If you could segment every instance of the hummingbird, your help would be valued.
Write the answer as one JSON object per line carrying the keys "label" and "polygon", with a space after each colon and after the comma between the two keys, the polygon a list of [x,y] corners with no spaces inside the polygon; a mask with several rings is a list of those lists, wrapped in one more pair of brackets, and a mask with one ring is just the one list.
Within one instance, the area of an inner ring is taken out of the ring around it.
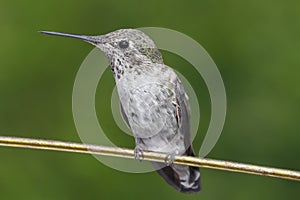
{"label": "hummingbird", "polygon": [[114,76],[120,101],[120,112],[125,122],[132,132],[135,139],[136,145],[134,149],[135,159],[142,160],[144,151],[153,151],[167,154],[165,163],[152,162],[153,165],[157,172],[164,178],[166,182],[177,190],[184,193],[196,193],[201,190],[200,181],[200,172],[198,167],[173,164],[175,155],[195,156],[191,143],[190,132],[190,110],[188,98],[183,85],[179,78],[172,68],[164,64],[162,56],[160,52],[151,38],[140,30],[132,29],[121,29],[102,35],[95,36],[79,35],[65,33],[45,31],[40,31],[41,33],[51,35],[68,37],[80,39],[93,45],[100,49],[108,59],[110,68]]}

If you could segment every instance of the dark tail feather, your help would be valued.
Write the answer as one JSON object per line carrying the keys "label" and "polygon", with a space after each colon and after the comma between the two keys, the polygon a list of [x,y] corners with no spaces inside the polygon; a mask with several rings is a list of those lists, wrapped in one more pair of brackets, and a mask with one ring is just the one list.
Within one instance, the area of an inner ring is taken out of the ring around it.
{"label": "dark tail feather", "polygon": [[[200,172],[198,167],[187,166],[183,165],[178,165],[166,166],[166,164],[162,163],[152,162],[153,166],[157,169],[157,171],[166,181],[169,184],[177,190],[184,193],[195,193],[200,192],[201,188],[200,183]],[[186,151],[186,155],[193,156],[194,156],[193,149],[192,151],[191,147]]]}

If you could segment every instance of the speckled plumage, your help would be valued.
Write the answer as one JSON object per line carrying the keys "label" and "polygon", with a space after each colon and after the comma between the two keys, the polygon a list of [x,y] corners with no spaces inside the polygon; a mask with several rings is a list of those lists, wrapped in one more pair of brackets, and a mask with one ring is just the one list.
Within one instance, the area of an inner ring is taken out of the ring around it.
{"label": "speckled plumage", "polygon": [[[175,72],[169,67],[164,64],[161,54],[151,39],[141,31],[133,29],[122,29],[104,35],[96,36],[82,36],[50,32],[43,32],[47,34],[58,35],[82,39],[96,46],[102,50],[109,60],[110,66],[115,78],[116,84],[120,99],[122,115],[127,124],[133,133],[136,143],[135,153],[138,158],[140,153],[144,150],[154,151],[166,153],[172,156],[177,155],[186,155],[195,156],[191,147],[190,134],[190,113],[188,99],[182,84]],[[200,192],[200,175],[199,168],[180,165],[175,165],[167,166],[161,163],[152,163],[158,172],[168,183],[181,192]]]}

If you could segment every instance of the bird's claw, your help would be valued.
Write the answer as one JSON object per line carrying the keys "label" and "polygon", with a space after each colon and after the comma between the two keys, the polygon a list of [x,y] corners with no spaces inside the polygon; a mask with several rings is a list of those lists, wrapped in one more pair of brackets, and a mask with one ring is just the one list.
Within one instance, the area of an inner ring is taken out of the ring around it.
{"label": "bird's claw", "polygon": [[144,153],[143,149],[139,146],[136,146],[134,150],[134,158],[137,160],[142,161],[144,158]]}
{"label": "bird's claw", "polygon": [[174,153],[171,153],[167,154],[165,158],[165,162],[167,166],[171,166],[173,163],[175,159],[175,154]]}

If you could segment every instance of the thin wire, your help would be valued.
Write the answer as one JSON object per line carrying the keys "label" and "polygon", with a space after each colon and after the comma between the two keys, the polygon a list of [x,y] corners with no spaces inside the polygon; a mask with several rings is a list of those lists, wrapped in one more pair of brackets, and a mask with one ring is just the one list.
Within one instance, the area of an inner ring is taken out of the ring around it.
{"label": "thin wire", "polygon": [[[0,146],[27,148],[46,150],[51,150],[60,151],[81,153],[102,155],[134,159],[134,151],[130,149],[114,147],[77,143],[51,140],[37,139],[24,138],[16,137],[0,136]],[[296,171],[285,169],[274,168],[242,163],[227,161],[204,158],[191,157],[187,156],[175,156],[174,164],[179,164],[207,168],[229,171],[267,176],[293,180],[300,181],[300,171]],[[144,151],[144,160],[161,162],[165,162],[166,154],[160,153]]]}

